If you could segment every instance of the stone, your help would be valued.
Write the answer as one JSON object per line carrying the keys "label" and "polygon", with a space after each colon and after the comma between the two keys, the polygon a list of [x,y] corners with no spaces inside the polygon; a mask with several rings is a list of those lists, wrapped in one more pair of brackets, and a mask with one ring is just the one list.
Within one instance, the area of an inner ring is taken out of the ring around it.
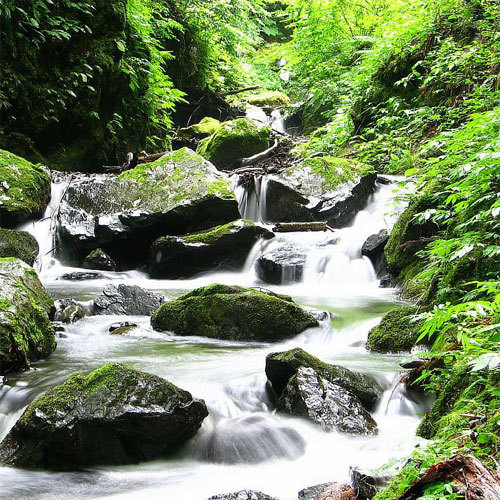
{"label": "stone", "polygon": [[279,247],[265,252],[260,256],[255,265],[256,273],[259,279],[266,283],[279,285],[284,284],[289,284],[302,281],[303,271],[307,258],[307,248],[301,245],[290,242]]}
{"label": "stone", "polygon": [[194,399],[190,393],[181,389],[161,378],[117,363],[105,365],[85,376],[75,373],[65,382],[53,388],[31,403],[0,446],[0,459],[4,464],[25,468],[38,468],[54,470],[77,470],[85,466],[132,464],[165,456],[179,444],[194,436],[208,412],[203,400]]}
{"label": "stone", "polygon": [[285,413],[306,418],[318,424],[326,431],[337,430],[335,431],[352,434],[372,435],[377,433],[377,424],[354,394],[339,385],[333,384],[321,377],[311,368],[299,367],[294,375],[289,381],[279,399],[278,406],[279,411]]}
{"label": "stone", "polygon": [[391,476],[386,476],[376,475],[371,472],[355,467],[350,467],[350,474],[352,487],[354,490],[358,498],[365,500],[371,500],[380,490],[384,488],[391,478]]}
{"label": "stone", "polygon": [[0,226],[11,228],[28,219],[41,216],[46,208],[51,197],[51,183],[49,174],[45,169],[7,151],[0,149]]}
{"label": "stone", "polygon": [[53,303],[40,281],[36,271],[21,260],[13,258],[0,258],[0,375],[15,371],[29,368],[31,362],[46,358],[54,351],[56,345],[54,329],[49,320],[49,313]]}
{"label": "stone", "polygon": [[323,483],[305,488],[298,492],[298,500],[314,500],[318,494],[325,490],[329,486],[336,484],[333,482],[329,482],[327,483]]}
{"label": "stone", "polygon": [[234,493],[222,494],[214,495],[207,500],[278,500],[275,498],[258,491],[248,490],[242,490]]}
{"label": "stone", "polygon": [[205,117],[198,123],[185,128],[181,128],[178,133],[179,137],[187,138],[202,139],[211,135],[215,133],[220,126],[221,122],[214,118],[209,117]]}
{"label": "stone", "polygon": [[92,280],[105,279],[105,275],[101,273],[95,272],[69,272],[71,273],[66,273],[62,275],[57,279],[69,281],[79,281]]}
{"label": "stone", "polygon": [[89,253],[85,258],[83,262],[83,267],[90,269],[94,269],[104,271],[117,271],[117,266],[114,260],[100,248],[98,248]]}
{"label": "stone", "polygon": [[385,267],[385,262],[384,249],[390,236],[386,229],[382,229],[381,231],[368,237],[362,247],[361,252],[363,256],[367,256],[373,264],[377,273],[380,273]]}
{"label": "stone", "polygon": [[138,326],[136,323],[127,321],[123,321],[119,322],[116,322],[110,325],[108,331],[113,334],[122,334],[135,328]]}
{"label": "stone", "polygon": [[314,500],[356,500],[356,495],[354,491],[350,485],[344,484],[333,483],[332,485],[328,486],[321,492],[316,496]]}
{"label": "stone", "polygon": [[70,298],[65,299],[60,299],[55,301],[50,314],[52,320],[58,322],[68,324],[75,322],[81,319],[85,316],[85,311],[83,307],[74,300]]}
{"label": "stone", "polygon": [[21,231],[9,229],[4,229],[0,228],[0,258],[13,257],[20,259],[29,265],[33,266],[38,255],[39,251],[39,246],[36,238],[26,231]]}
{"label": "stone", "polygon": [[165,301],[165,296],[148,291],[138,286],[127,285],[121,284],[117,286],[109,284],[104,289],[101,295],[94,300],[93,309],[94,313],[98,315],[152,315]]}
{"label": "stone", "polygon": [[152,317],[151,323],[154,329],[160,331],[170,331],[182,336],[202,336],[227,340],[262,341],[276,342],[288,338],[292,338],[308,328],[318,326],[318,321],[308,312],[293,302],[290,297],[273,293],[265,290],[216,284],[196,289],[180,297],[161,306]]}
{"label": "stone", "polygon": [[225,225],[212,228],[207,231],[181,236],[169,236],[161,237],[153,243],[150,253],[149,269],[151,278],[169,279],[187,278],[199,273],[210,270],[241,270],[251,249],[260,238],[270,239],[274,236],[272,232],[247,220],[240,219]]}

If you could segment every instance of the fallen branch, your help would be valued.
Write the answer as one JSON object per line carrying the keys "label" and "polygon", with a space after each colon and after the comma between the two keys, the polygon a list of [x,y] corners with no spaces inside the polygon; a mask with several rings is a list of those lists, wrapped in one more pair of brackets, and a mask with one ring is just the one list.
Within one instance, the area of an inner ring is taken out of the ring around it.
{"label": "fallen branch", "polygon": [[326,222],[318,221],[320,222],[302,222],[280,223],[276,223],[272,230],[275,232],[293,232],[316,231],[326,231],[328,230],[333,231],[333,229],[328,226]]}
{"label": "fallen branch", "polygon": [[252,86],[236,90],[224,93],[223,96],[227,96],[234,95],[245,92],[255,90],[260,89],[260,86],[258,85],[254,86]]}
{"label": "fallen branch", "polygon": [[274,144],[269,148],[264,151],[253,156],[248,158],[243,158],[241,161],[241,166],[243,167],[247,166],[252,165],[262,160],[267,158],[278,148],[278,144],[279,144],[278,140],[275,140]]}

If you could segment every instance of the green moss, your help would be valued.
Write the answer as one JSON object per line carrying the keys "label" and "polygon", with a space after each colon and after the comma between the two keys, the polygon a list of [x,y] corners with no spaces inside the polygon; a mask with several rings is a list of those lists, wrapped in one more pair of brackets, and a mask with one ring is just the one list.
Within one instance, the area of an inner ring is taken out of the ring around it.
{"label": "green moss", "polygon": [[271,135],[271,131],[270,127],[262,125],[257,122],[242,118],[222,123],[215,133],[201,141],[197,149],[198,153],[216,166],[223,169],[231,169],[240,159],[252,156],[263,151],[269,147]]}
{"label": "green moss", "polygon": [[379,325],[372,329],[369,333],[367,343],[367,348],[372,351],[379,352],[391,352],[410,351],[414,346],[419,335],[419,331],[423,321],[413,321],[417,308],[413,306],[401,306],[386,314]]}
{"label": "green moss", "polygon": [[50,199],[50,176],[44,169],[31,163],[26,160],[7,151],[0,149],[0,221],[2,225],[10,227],[22,221],[43,213]]}
{"label": "green moss", "polygon": [[289,97],[285,94],[281,92],[277,91],[269,91],[251,95],[245,98],[246,102],[251,105],[259,107],[271,108],[286,107],[291,106],[291,102]]}
{"label": "green moss", "polygon": [[197,124],[192,125],[188,127],[180,129],[179,134],[180,137],[197,138],[203,138],[207,137],[211,135],[217,131],[221,124],[219,120],[209,117],[205,117]]}
{"label": "green moss", "polygon": [[29,232],[4,229],[0,229],[0,258],[7,257],[16,257],[32,266],[37,258],[39,250],[39,246],[35,238]]}
{"label": "green moss", "polygon": [[188,243],[196,243],[211,244],[215,242],[223,236],[230,233],[234,230],[239,228],[243,226],[246,227],[250,227],[254,225],[253,221],[247,220],[237,220],[230,223],[212,228],[210,230],[182,236],[183,240]]}

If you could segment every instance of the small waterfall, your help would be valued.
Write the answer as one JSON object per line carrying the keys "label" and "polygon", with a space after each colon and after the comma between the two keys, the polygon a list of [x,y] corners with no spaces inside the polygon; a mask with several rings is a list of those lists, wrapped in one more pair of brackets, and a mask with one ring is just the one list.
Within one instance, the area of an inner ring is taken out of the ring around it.
{"label": "small waterfall", "polygon": [[392,415],[415,416],[425,411],[428,408],[422,408],[425,406],[425,402],[414,393],[409,392],[403,380],[406,374],[407,373],[400,373],[395,376],[392,382],[390,389],[384,393],[384,395],[377,408],[376,415]]}
{"label": "small waterfall", "polygon": [[264,222],[266,219],[266,203],[268,178],[264,176],[255,175],[251,177],[245,176],[238,177],[234,190],[238,200],[238,204],[240,213],[243,218],[257,222]]}
{"label": "small waterfall", "polygon": [[270,126],[274,130],[279,133],[283,134],[287,134],[285,125],[285,121],[280,110],[276,109],[272,110],[269,116],[262,108],[252,107],[246,110],[246,117],[263,123]]}

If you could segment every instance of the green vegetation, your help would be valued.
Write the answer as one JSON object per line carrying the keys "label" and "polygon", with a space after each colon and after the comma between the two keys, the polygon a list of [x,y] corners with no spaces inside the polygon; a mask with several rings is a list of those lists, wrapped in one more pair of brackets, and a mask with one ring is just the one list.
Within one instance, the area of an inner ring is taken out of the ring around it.
{"label": "green vegetation", "polygon": [[278,91],[268,91],[257,94],[253,94],[246,97],[245,100],[248,104],[259,107],[270,108],[287,107],[291,105],[290,99],[287,95],[282,92]]}
{"label": "green vegetation", "polygon": [[218,120],[210,117],[204,117],[199,123],[179,130],[179,136],[183,137],[194,138],[204,138],[209,136],[215,133],[222,123]]}
{"label": "green vegetation", "polygon": [[242,227],[250,227],[254,225],[253,221],[247,220],[239,220],[224,225],[218,226],[207,231],[186,235],[181,238],[188,243],[196,243],[211,244],[218,240],[222,236],[226,234],[230,234],[232,231]]}
{"label": "green vegetation", "polygon": [[18,258],[32,267],[37,257],[39,252],[39,246],[37,241],[34,236],[27,232],[0,228],[0,258],[13,257]]}

